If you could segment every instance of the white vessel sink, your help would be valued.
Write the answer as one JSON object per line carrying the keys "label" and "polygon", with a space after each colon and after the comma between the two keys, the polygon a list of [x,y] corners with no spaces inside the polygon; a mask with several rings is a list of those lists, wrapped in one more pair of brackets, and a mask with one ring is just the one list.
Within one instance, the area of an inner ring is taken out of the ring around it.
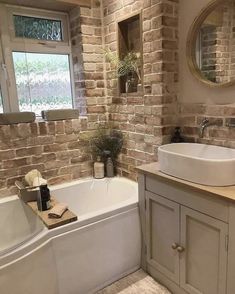
{"label": "white vessel sink", "polygon": [[177,143],[164,145],[158,148],[158,158],[161,172],[172,176],[203,185],[218,186],[226,186],[235,185],[235,150],[228,148],[210,145],[191,143]]}

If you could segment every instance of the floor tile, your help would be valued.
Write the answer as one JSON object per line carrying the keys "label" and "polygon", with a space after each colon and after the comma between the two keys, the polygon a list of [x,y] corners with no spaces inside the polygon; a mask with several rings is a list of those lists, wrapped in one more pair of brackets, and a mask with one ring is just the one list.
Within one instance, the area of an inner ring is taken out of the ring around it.
{"label": "floor tile", "polygon": [[144,272],[143,270],[140,270],[120,280],[98,292],[96,293],[99,294],[171,294],[167,289],[158,283],[151,277]]}

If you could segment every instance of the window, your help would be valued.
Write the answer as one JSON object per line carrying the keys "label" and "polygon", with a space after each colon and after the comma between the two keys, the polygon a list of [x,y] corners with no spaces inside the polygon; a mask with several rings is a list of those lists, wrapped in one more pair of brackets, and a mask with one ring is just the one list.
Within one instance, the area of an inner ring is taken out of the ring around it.
{"label": "window", "polygon": [[14,21],[15,37],[24,38],[34,39],[45,40],[58,41],[62,41],[62,27],[61,21],[57,20],[53,20],[40,18],[32,17],[17,15],[13,15]]}
{"label": "window", "polygon": [[[72,65],[71,50],[69,39],[67,14],[26,8],[21,8],[0,4],[0,26],[3,32],[1,39],[3,52],[2,57],[2,64],[7,70],[6,76],[7,76],[8,99],[4,98],[4,91],[0,97],[0,112],[4,110],[9,111],[34,111],[39,117],[42,110],[68,108],[73,108],[73,89],[71,65]],[[9,99],[8,105],[3,104]],[[0,79],[2,84],[4,79]],[[5,89],[4,85],[0,85]]]}
{"label": "window", "polygon": [[19,111],[31,111],[35,112],[37,116],[40,116],[42,110],[49,109],[73,108],[72,99],[71,86],[69,62],[69,55],[45,54],[14,52],[13,53],[13,57],[19,105]]}
{"label": "window", "polygon": [[69,46],[68,22],[67,14],[56,12],[58,13],[43,10],[39,10],[26,8],[18,8],[15,6],[11,7],[10,5],[7,9],[8,21],[8,27],[11,38],[12,41],[19,44],[22,40],[28,44],[45,44],[46,41],[48,44],[57,42],[57,45],[62,45]]}

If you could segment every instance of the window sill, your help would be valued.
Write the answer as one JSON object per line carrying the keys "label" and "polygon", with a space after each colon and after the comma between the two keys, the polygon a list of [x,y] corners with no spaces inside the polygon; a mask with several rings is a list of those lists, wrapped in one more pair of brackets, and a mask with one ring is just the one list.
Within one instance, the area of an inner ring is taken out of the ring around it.
{"label": "window sill", "polygon": [[41,117],[36,117],[35,121],[33,122],[35,123],[39,123],[46,122],[44,123],[54,122],[67,121],[82,120],[80,121],[85,120],[86,120],[89,118],[86,116],[79,116],[78,118],[68,119],[52,120],[45,120]]}
{"label": "window sill", "polygon": [[41,124],[39,125],[46,124],[44,125],[48,124],[65,123],[69,124],[70,121],[72,125],[74,121],[75,122],[78,122],[76,121],[83,123],[87,122],[88,119],[87,116],[82,116],[77,118],[71,119],[59,120],[55,120],[47,121],[39,117],[34,120],[36,121],[28,122],[10,123],[9,124],[5,123],[0,124],[0,128],[5,126],[9,126],[13,125],[16,126],[20,125],[24,125]]}

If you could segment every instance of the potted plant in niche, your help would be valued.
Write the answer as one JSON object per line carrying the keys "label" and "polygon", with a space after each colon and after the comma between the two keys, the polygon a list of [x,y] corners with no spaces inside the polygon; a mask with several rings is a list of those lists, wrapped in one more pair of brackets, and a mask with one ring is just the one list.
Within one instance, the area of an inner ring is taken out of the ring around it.
{"label": "potted plant in niche", "polygon": [[108,49],[109,50],[105,50],[105,56],[107,61],[111,63],[111,64],[115,69],[116,74],[114,75],[118,78],[121,77],[125,77],[125,91],[126,93],[133,92],[137,92],[141,86],[141,69],[140,71],[141,63],[141,57],[140,53],[133,52],[129,52],[125,55],[123,59],[120,59],[116,53],[112,52]]}

